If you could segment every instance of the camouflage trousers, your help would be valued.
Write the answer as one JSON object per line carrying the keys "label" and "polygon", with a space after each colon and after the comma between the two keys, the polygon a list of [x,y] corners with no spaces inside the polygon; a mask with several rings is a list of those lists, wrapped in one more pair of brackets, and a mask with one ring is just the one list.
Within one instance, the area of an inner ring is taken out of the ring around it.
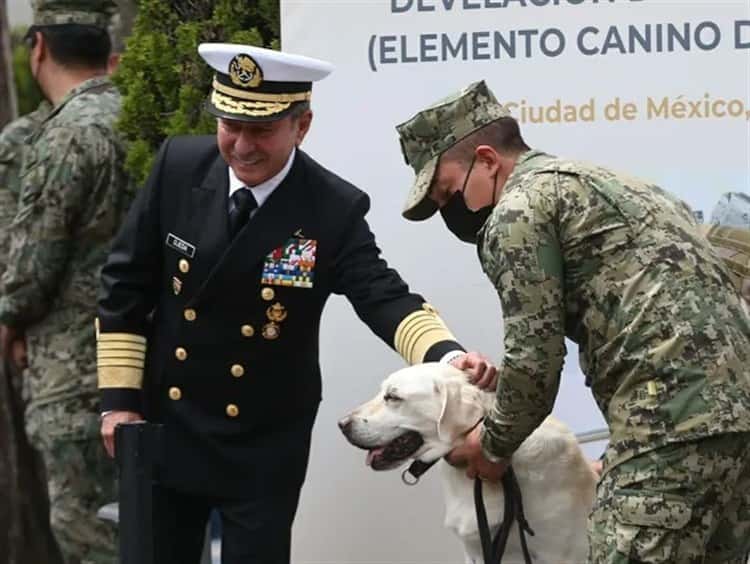
{"label": "camouflage trousers", "polygon": [[97,512],[100,507],[117,499],[115,464],[107,456],[98,434],[98,414],[88,410],[81,411],[82,406],[78,399],[27,411],[27,432],[32,443],[42,455],[46,469],[50,502],[50,519],[52,529],[62,553],[65,564],[117,564],[116,528],[112,523],[98,519]]}
{"label": "camouflage trousers", "polygon": [[750,433],[736,433],[711,437],[693,442],[669,445],[631,459],[609,470],[599,482],[595,507],[589,519],[590,562],[594,564],[655,563],[696,564],[744,564],[750,548]]}

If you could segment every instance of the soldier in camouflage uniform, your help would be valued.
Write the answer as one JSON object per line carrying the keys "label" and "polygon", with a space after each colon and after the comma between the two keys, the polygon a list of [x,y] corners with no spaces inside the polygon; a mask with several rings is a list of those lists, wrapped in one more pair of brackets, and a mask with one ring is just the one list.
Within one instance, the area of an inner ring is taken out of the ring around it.
{"label": "soldier in camouflage uniform", "polygon": [[717,251],[727,264],[736,284],[740,289],[744,302],[745,311],[750,315],[750,195],[739,192],[730,192],[723,195],[712,212],[711,224],[704,228],[707,237]]}
{"label": "soldier in camouflage uniform", "polygon": [[451,459],[469,464],[469,474],[497,480],[515,450],[552,410],[563,362],[566,336],[579,344],[581,368],[612,433],[595,507],[590,519],[590,561],[598,563],[653,562],[742,562],[750,544],[750,326],[726,267],[701,234],[688,207],[655,185],[596,166],[563,160],[527,147],[515,121],[481,81],[425,110],[398,127],[404,154],[418,175],[403,215],[412,220],[425,219],[439,209],[448,227],[463,240],[476,243],[482,268],[499,293],[504,317],[505,347],[494,409]]}
{"label": "soldier in camouflage uniform", "polygon": [[[0,363],[0,490],[0,499],[4,500],[0,508],[0,553],[5,555],[7,564],[56,564],[61,561],[50,527],[46,478],[40,456],[28,445],[24,425],[24,400],[22,396],[22,368],[25,363],[25,342],[21,338],[14,344],[12,358]],[[10,243],[9,229],[15,214],[20,187],[20,170],[28,139],[50,111],[51,107],[45,100],[36,110],[17,119],[5,126],[0,134],[0,277],[5,270]]]}
{"label": "soldier in camouflage uniform", "polygon": [[96,518],[97,508],[115,498],[114,468],[99,441],[99,404],[96,388],[95,332],[91,320],[95,308],[99,273],[112,239],[132,199],[133,191],[123,168],[126,153],[113,127],[120,108],[120,96],[105,74],[111,45],[106,29],[112,4],[105,0],[39,0],[34,9],[34,24],[29,31],[32,72],[54,107],[33,136],[23,164],[18,210],[11,226],[10,260],[2,281],[0,304],[3,355],[7,357],[14,336],[25,333],[28,347],[28,367],[24,383],[29,398],[26,419],[29,440],[43,455],[48,477],[52,527],[67,564],[110,563],[116,560],[114,527]]}

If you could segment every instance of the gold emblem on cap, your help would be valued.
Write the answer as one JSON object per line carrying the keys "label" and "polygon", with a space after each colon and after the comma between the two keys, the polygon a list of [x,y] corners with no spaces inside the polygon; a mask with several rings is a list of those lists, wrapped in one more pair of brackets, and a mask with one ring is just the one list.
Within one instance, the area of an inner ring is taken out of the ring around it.
{"label": "gold emblem on cap", "polygon": [[233,418],[238,416],[239,414],[239,409],[237,405],[233,404],[229,404],[226,408],[226,413],[228,416]]}
{"label": "gold emblem on cap", "polygon": [[187,350],[181,347],[178,347],[175,351],[175,355],[178,360],[183,361],[187,359]]}
{"label": "gold emblem on cap", "polygon": [[273,289],[268,287],[266,287],[262,289],[261,294],[262,299],[266,301],[270,301],[274,299],[275,295],[275,293]]}
{"label": "gold emblem on cap", "polygon": [[184,310],[184,319],[190,322],[194,321],[197,317],[197,313],[196,313],[195,309],[189,308]]}
{"label": "gold emblem on cap", "polygon": [[188,261],[185,259],[180,259],[178,266],[180,272],[184,273],[188,273],[190,269],[190,265]]}
{"label": "gold emblem on cap", "polygon": [[262,70],[252,57],[246,54],[239,54],[232,58],[229,64],[229,76],[233,84],[246,88],[254,88],[260,85],[263,79]]}
{"label": "gold emblem on cap", "polygon": [[172,283],[173,291],[175,295],[179,295],[181,291],[182,287],[182,282],[179,278],[175,277],[172,278]]}
{"label": "gold emblem on cap", "polygon": [[262,335],[265,339],[272,340],[277,339],[280,334],[280,327],[276,322],[271,321],[263,326],[262,331]]}
{"label": "gold emblem on cap", "polygon": [[169,390],[168,394],[170,399],[174,401],[177,401],[181,399],[182,395],[180,388],[176,387],[171,387]]}
{"label": "gold emblem on cap", "polygon": [[284,306],[277,302],[268,308],[267,307],[266,313],[269,320],[273,322],[282,322],[287,318],[288,312],[286,311]]}
{"label": "gold emblem on cap", "polygon": [[238,378],[243,376],[245,372],[244,367],[239,364],[235,364],[231,366],[230,371],[233,377],[234,377]]}
{"label": "gold emblem on cap", "polygon": [[255,332],[254,328],[250,325],[245,324],[241,328],[241,332],[243,336],[247,337],[251,337],[253,336]]}

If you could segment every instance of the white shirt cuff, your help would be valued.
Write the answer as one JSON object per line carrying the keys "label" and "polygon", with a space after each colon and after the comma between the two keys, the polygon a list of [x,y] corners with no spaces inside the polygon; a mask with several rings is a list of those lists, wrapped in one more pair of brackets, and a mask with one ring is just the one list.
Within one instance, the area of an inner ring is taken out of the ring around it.
{"label": "white shirt cuff", "polygon": [[466,354],[464,351],[457,349],[447,353],[443,355],[439,361],[439,363],[446,364],[451,363],[449,362],[458,357]]}

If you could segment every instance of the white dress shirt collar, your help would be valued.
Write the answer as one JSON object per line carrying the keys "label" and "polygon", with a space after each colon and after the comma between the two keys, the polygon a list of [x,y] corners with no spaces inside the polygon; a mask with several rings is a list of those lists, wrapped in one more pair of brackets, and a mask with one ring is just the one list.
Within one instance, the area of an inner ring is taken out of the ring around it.
{"label": "white dress shirt collar", "polygon": [[[257,203],[259,209],[272,193],[281,183],[289,173],[296,154],[296,148],[293,148],[287,161],[283,168],[274,176],[256,186],[249,187]],[[228,167],[229,181],[229,196],[239,189],[247,187],[242,181],[238,179],[231,167]]]}

